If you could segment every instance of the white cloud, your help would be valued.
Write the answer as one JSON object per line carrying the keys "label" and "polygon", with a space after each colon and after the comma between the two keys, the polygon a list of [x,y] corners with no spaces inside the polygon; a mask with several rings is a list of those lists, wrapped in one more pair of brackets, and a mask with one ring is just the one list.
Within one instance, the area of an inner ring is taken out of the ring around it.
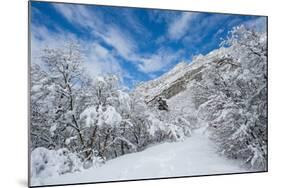
{"label": "white cloud", "polygon": [[125,31],[125,29],[122,29],[112,24],[107,24],[104,22],[102,22],[102,16],[97,12],[92,12],[86,7],[82,5],[72,5],[56,4],[54,6],[58,12],[60,12],[68,21],[74,25],[77,25],[85,29],[87,29],[94,35],[99,37],[106,43],[114,48],[118,53],[122,57],[127,60],[134,60],[135,53],[136,47],[135,43],[130,34]]}
{"label": "white cloud", "polygon": [[91,14],[91,13],[85,6],[81,5],[62,4],[58,4],[53,4],[53,7],[67,19],[68,21],[69,22],[75,26],[78,26],[86,28],[92,28],[95,26],[99,25],[100,22],[96,14]]}
{"label": "white cloud", "polygon": [[150,20],[151,21],[159,24],[164,23],[169,23],[174,20],[174,19],[178,14],[180,12],[176,11],[169,11],[167,10],[164,12],[161,10],[154,9],[156,10],[152,10],[148,12],[148,17]]}
{"label": "white cloud", "polygon": [[[143,24],[139,17],[135,14],[134,9],[121,9],[123,10],[119,12],[117,12],[121,14],[122,18],[126,19],[125,22],[126,24],[130,26],[128,29],[133,32],[141,36],[146,39],[150,38],[152,35],[151,31],[146,27]],[[144,34],[145,32],[145,36]]]}
{"label": "white cloud", "polygon": [[[98,12],[90,10],[85,6],[81,5],[74,5],[56,4],[54,6],[56,10],[68,20],[68,22],[82,30],[85,29],[85,32],[90,32],[98,40],[83,41],[79,40],[84,48],[87,68],[90,71],[91,75],[98,75],[104,73],[116,73],[120,74],[124,77],[130,77],[129,73],[124,70],[119,63],[120,57],[134,64],[141,72],[150,74],[158,71],[162,71],[168,68],[177,60],[182,53],[176,52],[170,49],[165,48],[161,48],[152,54],[139,54],[137,43],[127,30],[111,23],[103,22],[103,15]],[[187,25],[194,15],[190,13],[182,13],[180,18],[176,22],[175,20],[169,25],[175,27],[169,30],[170,35],[177,38],[181,35],[188,29]],[[53,42],[58,39],[50,33],[48,33]],[[108,48],[102,45],[104,41],[107,47],[107,45],[113,48]],[[60,35],[65,35],[64,31],[60,31]],[[176,29],[180,29],[185,31],[179,31]],[[68,40],[64,38],[62,41]],[[142,26],[138,25],[136,26],[140,27]],[[42,43],[40,40],[39,43]],[[48,43],[50,42],[43,42]]]}
{"label": "white cloud", "polygon": [[129,60],[133,60],[134,59],[136,47],[134,42],[128,37],[124,35],[124,32],[121,32],[119,28],[112,26],[110,27],[108,27],[107,31],[101,34],[98,34],[104,41],[105,42],[111,46],[117,51],[119,55],[125,59]]}
{"label": "white cloud", "polygon": [[142,58],[140,59],[141,63],[138,66],[139,70],[145,73],[152,73],[154,72],[166,70],[170,66],[176,61],[178,61],[180,56],[182,55],[182,51],[175,52],[169,49],[161,48],[154,54],[148,57]]}
{"label": "white cloud", "polygon": [[179,16],[175,17],[173,21],[169,24],[168,29],[168,38],[172,39],[173,40],[177,40],[181,38],[187,31],[189,28],[192,21],[196,16],[198,14],[194,13],[190,13],[184,12],[186,13],[183,13]]}
{"label": "white cloud", "polygon": [[121,67],[118,60],[112,53],[112,52],[107,49],[100,44],[95,42],[92,44],[88,45],[86,52],[86,65],[87,69],[91,75],[92,76],[94,77],[103,74],[108,73],[112,73],[120,75],[124,72]]}
{"label": "white cloud", "polygon": [[73,35],[74,34],[64,32],[62,33],[51,32],[47,27],[40,25],[41,26],[32,24],[31,27],[31,59],[32,63],[36,63],[39,64],[41,63],[41,59],[40,57],[43,49],[48,48],[60,48],[64,46],[65,46],[66,42],[77,41],[79,40]]}
{"label": "white cloud", "polygon": [[44,26],[38,26],[32,25],[31,30],[31,59],[32,63],[42,64],[40,56],[42,55],[42,50],[45,48],[61,48],[65,46],[67,42],[77,42],[80,46],[84,56],[85,64],[86,69],[91,76],[94,77],[106,73],[114,73],[119,75],[122,77],[129,75],[121,67],[117,58],[114,53],[110,51],[106,48],[101,45],[97,42],[80,40],[76,38],[73,34],[64,31],[56,32],[52,32]]}
{"label": "white cloud", "polygon": [[[175,59],[176,55],[162,49],[158,50],[155,54],[143,56],[143,55],[137,53],[138,49],[137,43],[124,28],[121,28],[113,24],[106,24],[96,17],[101,16],[97,13],[93,14],[92,12],[85,7],[80,7],[81,13],[75,13],[79,11],[68,5],[61,5],[56,8],[67,20],[73,24],[77,24],[81,27],[86,29],[90,29],[93,34],[115,50],[110,52],[110,54],[117,54],[119,56],[136,65],[141,72],[148,73],[158,71],[166,67]],[[111,65],[112,60],[106,59],[97,59],[97,51],[94,51],[90,54],[91,60],[98,62],[105,62],[104,64]],[[93,67],[97,71],[100,69]],[[84,22],[83,25],[79,22]],[[136,25],[139,27],[141,25]],[[111,68],[112,66],[107,67]]]}

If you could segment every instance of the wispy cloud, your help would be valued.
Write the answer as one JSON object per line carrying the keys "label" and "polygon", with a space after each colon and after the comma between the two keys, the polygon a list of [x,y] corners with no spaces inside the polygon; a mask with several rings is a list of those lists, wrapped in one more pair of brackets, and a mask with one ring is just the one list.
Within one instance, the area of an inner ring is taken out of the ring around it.
{"label": "wispy cloud", "polygon": [[82,52],[83,50],[86,71],[93,77],[99,76],[99,75],[107,73],[114,73],[120,75],[121,80],[125,76],[129,74],[121,67],[117,58],[114,53],[107,49],[97,42],[81,40],[71,33],[64,31],[60,30],[60,32],[54,32],[50,30],[44,26],[40,25],[32,25],[31,30],[31,59],[33,63],[42,64],[41,60],[42,50],[46,48],[63,48],[67,42],[77,42],[80,46]]}
{"label": "wispy cloud", "polygon": [[60,48],[64,46],[67,40],[68,41],[78,41],[78,40],[75,35],[72,34],[67,32],[59,33],[52,31],[49,30],[46,26],[33,24],[31,26],[31,55],[32,61],[37,62],[35,63],[40,63],[40,57],[43,49],[48,48]]}
{"label": "wispy cloud", "polygon": [[[137,66],[138,70],[144,73],[149,73],[156,72],[168,66],[178,58],[178,53],[174,52],[171,52],[171,50],[164,50],[164,48],[160,48],[154,53],[147,54],[143,54],[139,53],[138,48],[138,44],[131,35],[125,28],[121,28],[114,24],[110,23],[100,22],[101,18],[97,18],[98,14],[93,15],[86,7],[79,6],[79,11],[70,6],[61,5],[57,6],[56,4],[56,9],[70,22],[74,24],[78,24],[85,29],[89,29],[95,36],[100,38],[104,42],[115,50],[117,55],[134,64]],[[135,29],[142,27],[137,21],[134,25]],[[186,15],[190,15],[186,13],[184,17],[181,22],[187,22]],[[174,24],[179,29],[183,23]],[[179,31],[171,31],[173,35],[177,32],[181,34]],[[85,22],[82,24],[79,22]],[[131,19],[131,24],[133,21]],[[145,28],[142,29],[145,31]],[[95,55],[91,55],[92,57]]]}
{"label": "wispy cloud", "polygon": [[151,73],[159,71],[163,71],[171,66],[175,61],[179,61],[180,56],[183,55],[183,51],[174,51],[168,48],[160,48],[156,53],[152,55],[147,57],[141,58],[141,62],[138,66],[139,70],[145,73]]}
{"label": "wispy cloud", "polygon": [[85,29],[88,28],[88,29],[92,29],[96,26],[99,26],[100,29],[101,25],[101,24],[98,17],[97,18],[97,14],[92,14],[84,5],[80,5],[62,4],[58,3],[56,4],[52,4],[55,9],[61,14],[63,15],[66,20],[70,23],[75,26],[82,27]]}
{"label": "wispy cloud", "polygon": [[99,13],[90,11],[86,6],[80,5],[77,7],[73,5],[55,4],[54,6],[58,12],[62,14],[68,21],[74,25],[77,25],[81,27],[91,33],[95,36],[101,39],[107,44],[114,48],[121,57],[127,60],[132,60],[134,56],[136,48],[136,42],[132,38],[128,32],[126,32],[124,28],[122,29],[116,25],[112,23],[106,23],[103,21],[102,15],[99,15]]}
{"label": "wispy cloud", "polygon": [[[128,27],[127,28],[131,31],[129,32],[133,32],[139,36],[140,36],[145,39],[149,39],[151,37],[151,33],[150,28],[148,28],[144,25],[139,17],[135,14],[134,9],[121,9],[123,10],[117,13],[120,13],[121,15],[125,20],[125,24],[130,26]],[[140,40],[139,42],[141,42]]]}
{"label": "wispy cloud", "polygon": [[195,17],[196,19],[197,13],[190,13],[184,12],[186,13],[183,13],[179,16],[174,18],[174,20],[169,24],[168,29],[168,38],[172,39],[173,40],[177,40],[183,37],[184,35],[190,27],[192,22]]}
{"label": "wispy cloud", "polygon": [[65,42],[73,40],[79,41],[83,49],[87,66],[92,75],[98,75],[104,73],[115,73],[121,75],[123,78],[144,80],[155,76],[159,76],[179,62],[189,58],[193,55],[200,53],[204,54],[217,47],[220,42],[220,38],[226,35],[227,31],[237,24],[243,23],[247,26],[253,28],[255,27],[261,30],[266,26],[264,18],[245,17],[232,15],[214,14],[187,12],[169,11],[117,8],[102,6],[94,6],[54,3],[50,3],[46,9],[39,6],[34,6],[33,14],[36,18],[32,25],[32,53],[35,57],[42,48],[47,47],[57,47],[62,46]]}
{"label": "wispy cloud", "polygon": [[[103,73],[114,73],[120,75],[120,78],[130,77],[130,75],[120,64],[119,56],[128,61],[137,61],[138,57],[136,53],[137,48],[136,43],[132,38],[128,32],[126,32],[124,28],[122,30],[116,25],[112,23],[106,23],[104,20],[103,15],[96,11],[94,12],[85,6],[81,5],[74,5],[54,4],[55,9],[62,15],[63,15],[68,22],[85,30],[88,34],[92,34],[96,38],[99,40],[92,40],[88,41],[87,40],[88,44],[84,44],[87,48],[86,52],[87,64],[88,69],[93,76],[99,75]],[[100,43],[103,42],[108,45],[108,47],[104,46]],[[107,48],[111,45],[111,49]]]}
{"label": "wispy cloud", "polygon": [[97,34],[99,36],[103,39],[104,42],[111,46],[117,51],[120,56],[128,60],[132,60],[134,59],[133,57],[135,53],[137,47],[135,41],[134,41],[129,37],[122,32],[119,28],[114,26],[109,26],[111,27],[108,27],[106,32]]}
{"label": "wispy cloud", "polygon": [[175,17],[179,16],[180,13],[176,11],[168,11],[168,9],[164,15],[162,10],[150,10],[148,13],[148,17],[150,21],[158,24],[163,24],[161,23],[167,24],[171,22],[175,19]]}
{"label": "wispy cloud", "polygon": [[123,70],[119,63],[118,59],[113,54],[112,56],[112,52],[100,44],[96,42],[89,44],[85,50],[86,56],[86,66],[88,71],[92,77],[95,77],[104,74],[109,73],[111,73],[118,74],[122,79],[123,75],[129,74],[124,70]]}

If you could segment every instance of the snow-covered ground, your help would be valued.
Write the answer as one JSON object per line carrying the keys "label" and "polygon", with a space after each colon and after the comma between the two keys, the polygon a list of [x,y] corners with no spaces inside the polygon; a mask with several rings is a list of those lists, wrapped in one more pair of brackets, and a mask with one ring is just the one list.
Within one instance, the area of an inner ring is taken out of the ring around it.
{"label": "snow-covered ground", "polygon": [[[221,155],[216,152],[216,145],[208,139],[207,132],[204,131],[206,126],[204,122],[199,121],[195,127],[201,127],[193,131],[191,136],[186,138],[184,141],[158,144],[150,147],[140,152],[128,154],[108,161],[102,166],[85,170],[81,172],[71,173],[59,176],[47,177],[43,179],[32,179],[32,185],[41,185],[64,184],[96,182],[140,179],[159,178],[170,177],[203,175],[242,172],[246,172],[247,170],[241,167],[241,162],[230,160]],[[186,90],[174,96],[167,101],[170,111],[166,115],[172,118],[180,114],[189,115],[193,115],[196,111],[194,106],[191,102],[191,94],[188,86]]]}
{"label": "snow-covered ground", "polygon": [[215,146],[207,137],[204,133],[204,128],[202,128],[194,131],[191,137],[186,138],[183,142],[165,143],[153,146],[141,152],[128,154],[106,162],[103,166],[82,171],[77,173],[61,175],[62,176],[49,177],[45,179],[33,179],[32,185],[41,185],[64,184],[94,182],[111,181],[137,179],[158,178],[165,177],[188,176],[227,173],[246,172],[247,170],[242,168],[240,161],[233,161],[217,154]]}

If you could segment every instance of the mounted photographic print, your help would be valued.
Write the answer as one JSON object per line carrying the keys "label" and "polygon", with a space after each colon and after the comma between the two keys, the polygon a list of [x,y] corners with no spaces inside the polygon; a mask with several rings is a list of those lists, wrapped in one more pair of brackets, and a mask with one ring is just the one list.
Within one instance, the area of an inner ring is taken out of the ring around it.
{"label": "mounted photographic print", "polygon": [[168,178],[228,174],[256,172],[267,172],[268,78],[267,67],[267,17],[263,16],[140,8],[49,2],[30,1],[29,6],[29,168],[29,187],[46,186]]}

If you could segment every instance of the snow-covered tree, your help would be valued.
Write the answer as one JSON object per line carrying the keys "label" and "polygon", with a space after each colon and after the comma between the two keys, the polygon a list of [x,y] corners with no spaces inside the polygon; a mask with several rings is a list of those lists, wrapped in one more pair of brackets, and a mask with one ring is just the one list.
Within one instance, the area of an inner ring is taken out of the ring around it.
{"label": "snow-covered tree", "polygon": [[49,111],[54,107],[48,101],[52,99],[52,90],[53,86],[52,82],[48,78],[47,73],[43,71],[41,67],[37,64],[31,64],[31,72],[32,78],[31,76],[30,93],[31,96],[30,101],[30,108],[31,112],[30,116],[31,130],[30,132],[31,136],[31,148],[33,149],[37,147],[43,147],[50,148],[54,147],[55,143],[52,138],[52,133],[51,135],[50,129],[52,125],[49,122],[49,115],[48,117]]}
{"label": "snow-covered tree", "polygon": [[[54,49],[48,48],[43,50],[41,58],[41,70],[39,70],[39,66],[34,63],[32,65],[34,71],[32,71],[31,92],[31,100],[33,105],[31,110],[38,109],[45,117],[45,119],[40,117],[41,121],[45,121],[46,126],[44,128],[49,129],[49,133],[54,147],[59,148],[66,147],[72,151],[82,151],[85,146],[85,143],[81,126],[79,123],[79,116],[89,102],[88,88],[89,80],[85,75],[83,68],[83,59],[78,45],[74,43],[69,43],[63,48]],[[36,114],[32,113],[32,118]],[[31,123],[35,122],[33,119]],[[36,76],[40,74],[42,76]]]}
{"label": "snow-covered tree", "polygon": [[91,104],[81,113],[80,117],[81,125],[89,131],[83,131],[91,134],[86,135],[87,141],[87,147],[90,151],[93,148],[97,148],[99,155],[105,159],[108,158],[112,158],[126,153],[124,148],[130,149],[134,150],[134,146],[126,137],[125,133],[128,126],[131,125],[128,119],[130,112],[130,96],[125,92],[124,92],[122,87],[120,86],[118,77],[114,75],[106,75],[102,77],[100,76],[93,80],[91,88],[92,94],[91,98],[92,100]]}
{"label": "snow-covered tree", "polygon": [[202,77],[202,81],[194,84],[194,102],[198,104],[198,117],[209,123],[209,129],[211,133],[211,138],[215,140],[219,145],[220,151],[230,158],[240,159],[244,160],[246,164],[252,168],[261,169],[266,169],[267,153],[267,87],[267,52],[266,33],[262,33],[249,30],[243,26],[239,26],[234,28],[230,33],[229,37],[223,42],[223,47],[219,50],[224,51],[224,55],[213,59],[206,65],[206,69]]}

